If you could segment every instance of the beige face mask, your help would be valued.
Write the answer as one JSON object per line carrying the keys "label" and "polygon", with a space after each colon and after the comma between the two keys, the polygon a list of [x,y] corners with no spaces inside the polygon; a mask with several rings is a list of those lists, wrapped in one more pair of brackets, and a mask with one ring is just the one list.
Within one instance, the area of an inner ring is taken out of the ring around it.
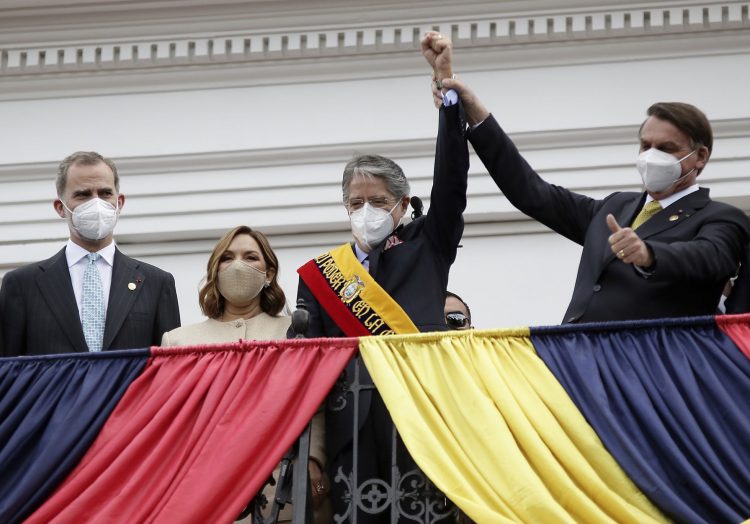
{"label": "beige face mask", "polygon": [[266,272],[261,271],[247,263],[239,260],[235,260],[230,264],[218,272],[218,278],[217,285],[219,291],[226,301],[235,306],[243,307],[248,305],[255,299],[266,284]]}

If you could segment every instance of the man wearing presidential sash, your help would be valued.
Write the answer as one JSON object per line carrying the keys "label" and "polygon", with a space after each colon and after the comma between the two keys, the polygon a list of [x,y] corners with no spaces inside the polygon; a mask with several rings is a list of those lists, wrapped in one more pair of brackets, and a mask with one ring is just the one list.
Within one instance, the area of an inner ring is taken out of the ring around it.
{"label": "man wearing presidential sash", "polygon": [[[440,112],[435,164],[428,212],[409,221],[405,218],[410,202],[410,186],[401,168],[389,158],[373,155],[357,156],[345,166],[342,183],[343,203],[351,224],[353,241],[314,258],[297,271],[300,275],[298,299],[302,299],[310,314],[307,338],[400,334],[447,329],[443,309],[449,273],[462,235],[469,162],[462,109],[455,92],[448,92]],[[349,387],[356,371],[351,364],[344,375],[345,380],[332,391],[326,406],[328,470],[331,479],[334,513],[341,516],[347,513],[346,492],[354,487],[347,484],[351,480],[352,464],[353,397]],[[357,477],[359,483],[368,478],[390,479],[391,451],[390,418],[377,391],[363,388],[359,393]],[[438,39],[427,37],[422,41],[423,53],[434,68],[436,81],[453,76],[449,64],[450,47],[432,48]],[[381,516],[358,512],[358,522],[389,522],[389,510]],[[363,364],[358,371],[361,385],[372,383]],[[408,456],[399,439],[398,453]]]}

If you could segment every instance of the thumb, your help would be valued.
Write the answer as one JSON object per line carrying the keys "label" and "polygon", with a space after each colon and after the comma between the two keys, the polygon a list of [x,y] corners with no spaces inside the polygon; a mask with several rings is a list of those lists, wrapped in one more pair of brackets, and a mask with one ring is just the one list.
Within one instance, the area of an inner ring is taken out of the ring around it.
{"label": "thumb", "polygon": [[621,230],[621,228],[612,214],[608,214],[606,218],[606,221],[609,228],[612,233],[615,233]]}
{"label": "thumb", "polygon": [[444,78],[441,82],[444,89],[454,89],[460,93],[462,91],[463,85],[459,80],[452,78]]}

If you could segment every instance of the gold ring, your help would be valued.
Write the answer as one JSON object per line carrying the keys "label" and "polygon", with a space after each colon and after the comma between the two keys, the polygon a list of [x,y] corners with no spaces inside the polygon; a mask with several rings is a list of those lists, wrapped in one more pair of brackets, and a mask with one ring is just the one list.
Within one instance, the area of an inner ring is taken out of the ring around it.
{"label": "gold ring", "polygon": [[617,256],[622,259],[625,255],[624,250],[622,250],[622,249],[618,251]]}

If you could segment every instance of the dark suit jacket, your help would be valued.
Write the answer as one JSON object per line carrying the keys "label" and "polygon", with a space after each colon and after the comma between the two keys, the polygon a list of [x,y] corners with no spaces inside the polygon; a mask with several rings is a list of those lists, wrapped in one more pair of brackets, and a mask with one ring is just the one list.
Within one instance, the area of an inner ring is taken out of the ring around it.
{"label": "dark suit jacket", "polygon": [[563,322],[584,322],[685,316],[714,314],[723,288],[728,278],[734,275],[750,235],[750,223],[742,211],[731,206],[710,200],[708,189],[702,188],[662,210],[636,231],[655,255],[656,265],[649,277],[644,277],[632,265],[622,263],[612,252],[608,242],[610,234],[605,218],[611,212],[621,226],[629,226],[643,205],[645,193],[624,192],[612,194],[602,200],[596,200],[544,182],[525,161],[494,118],[490,117],[470,134],[469,139],[494,180],[512,204],[521,211],[583,247],[573,295]]}
{"label": "dark suit jacket", "polygon": [[[18,268],[4,275],[0,292],[0,314],[3,338],[3,356],[56,354],[88,351],[83,332],[65,255],[64,248],[50,259]],[[174,280],[171,274],[143,262],[127,257],[117,249],[115,254],[102,350],[141,348],[160,344],[163,333],[180,326],[180,320]],[[130,282],[136,285],[134,290],[129,289]]]}
{"label": "dark suit jacket", "polygon": [[[399,303],[420,331],[447,330],[444,318],[444,303],[450,267],[454,261],[463,230],[462,214],[465,209],[468,167],[468,150],[464,133],[465,125],[460,107],[441,108],[434,177],[428,214],[395,231],[401,243],[384,250],[385,240],[369,254],[369,272],[384,290]],[[316,300],[304,282],[300,278],[297,299],[303,299],[311,315],[306,337],[342,337],[343,333]],[[351,400],[347,410],[334,416],[327,416],[327,450],[329,458],[334,458],[351,439]],[[360,399],[360,428],[366,418],[370,403],[370,390],[365,390]],[[370,379],[363,365],[361,381],[368,383]],[[347,378],[354,376],[351,365],[347,370]]]}
{"label": "dark suit jacket", "polygon": [[745,251],[737,279],[735,281],[730,294],[725,303],[726,314],[738,314],[750,312],[750,245]]}

